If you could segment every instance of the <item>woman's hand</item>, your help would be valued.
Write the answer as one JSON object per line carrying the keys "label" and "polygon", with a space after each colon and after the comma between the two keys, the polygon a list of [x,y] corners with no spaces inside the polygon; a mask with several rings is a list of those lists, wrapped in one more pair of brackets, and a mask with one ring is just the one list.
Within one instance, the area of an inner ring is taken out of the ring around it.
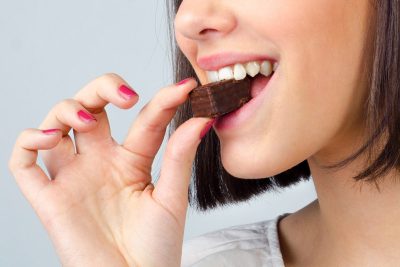
{"label": "woman's hand", "polygon": [[[177,107],[187,99],[189,92],[197,85],[193,79],[162,89],[140,112],[122,145],[116,143],[110,133],[109,122],[104,108],[109,102],[123,109],[132,107],[138,100],[138,96],[126,87],[126,82],[113,73],[101,77],[88,84],[72,99],[64,100],[53,108],[41,125],[39,129],[60,129],[46,132],[35,129],[27,129],[18,137],[9,163],[9,167],[23,193],[37,213],[52,239],[63,266],[169,266],[180,266],[180,261],[186,212],[188,204],[188,189],[192,165],[197,147],[201,139],[200,135],[210,128],[212,120],[204,118],[192,118],[179,127],[168,142],[163,159],[160,177],[155,187],[151,182],[151,167],[155,156],[163,140],[166,128],[176,112]],[[49,173],[50,179],[36,163],[38,150],[40,150]],[[74,143],[67,133],[74,128]]]}

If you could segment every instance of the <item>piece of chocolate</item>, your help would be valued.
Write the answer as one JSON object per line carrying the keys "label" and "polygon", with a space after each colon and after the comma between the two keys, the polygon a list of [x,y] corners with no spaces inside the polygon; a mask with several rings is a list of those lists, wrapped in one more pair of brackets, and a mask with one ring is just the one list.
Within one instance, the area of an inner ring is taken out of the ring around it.
{"label": "piece of chocolate", "polygon": [[250,91],[251,87],[251,81],[247,76],[245,79],[237,81],[238,80],[225,80],[204,85],[196,88],[191,91],[189,95],[193,114],[194,117],[217,117],[238,109],[251,99],[251,95]]}

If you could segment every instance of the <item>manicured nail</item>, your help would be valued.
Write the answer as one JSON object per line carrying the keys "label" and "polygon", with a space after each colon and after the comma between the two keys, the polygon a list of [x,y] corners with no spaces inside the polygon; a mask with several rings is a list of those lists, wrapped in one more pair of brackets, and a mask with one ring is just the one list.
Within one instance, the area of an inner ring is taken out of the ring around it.
{"label": "manicured nail", "polygon": [[62,130],[58,129],[48,129],[46,130],[42,130],[43,133],[47,135],[55,135]]}
{"label": "manicured nail", "polygon": [[97,121],[95,117],[91,114],[87,113],[86,111],[80,110],[78,113],[79,118],[84,122],[87,123],[89,123],[93,121]]}
{"label": "manicured nail", "polygon": [[215,119],[214,119],[210,121],[205,125],[205,126],[203,130],[201,131],[200,135],[200,139],[204,139],[203,138],[209,131],[214,124],[215,123]]}
{"label": "manicured nail", "polygon": [[138,96],[138,94],[133,90],[127,86],[126,85],[122,85],[119,87],[119,91],[121,95],[124,99],[128,100],[135,96]]}
{"label": "manicured nail", "polygon": [[191,78],[187,78],[177,83],[176,85],[180,86],[181,85],[185,84],[191,80],[193,79]]}

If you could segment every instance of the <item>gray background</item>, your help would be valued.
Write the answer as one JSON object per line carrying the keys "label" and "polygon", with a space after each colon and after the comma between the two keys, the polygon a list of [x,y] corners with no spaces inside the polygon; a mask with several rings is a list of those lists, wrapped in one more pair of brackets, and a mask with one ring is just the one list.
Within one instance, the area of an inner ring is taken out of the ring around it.
{"label": "gray background", "polygon": [[[141,95],[141,99],[137,106],[125,112],[109,105],[108,110],[114,137],[119,141],[123,139],[131,123],[140,109],[161,87],[171,82],[171,72],[169,64],[164,1],[154,0],[83,1],[27,0],[6,1],[0,0],[0,84],[2,93],[0,111],[2,122],[0,134],[0,212],[0,266],[60,266],[57,256],[45,231],[35,214],[20,192],[8,170],[7,164],[13,144],[19,132],[26,128],[37,127],[51,108],[62,99],[71,97],[84,85],[99,75],[109,72],[117,73],[126,79]],[[316,197],[312,184],[308,182],[282,192],[267,194],[246,203],[205,213],[198,213],[190,208],[188,215],[185,239],[207,232],[229,226],[270,219],[284,212],[292,212],[305,205]],[[161,149],[154,166],[156,172],[160,165],[159,158]]]}

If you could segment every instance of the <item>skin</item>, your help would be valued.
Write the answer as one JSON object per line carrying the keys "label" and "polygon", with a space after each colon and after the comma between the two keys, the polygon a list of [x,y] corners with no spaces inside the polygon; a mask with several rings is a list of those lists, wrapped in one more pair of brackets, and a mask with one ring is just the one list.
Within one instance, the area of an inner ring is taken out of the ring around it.
{"label": "skin", "polygon": [[[391,184],[391,179],[383,179],[380,194],[373,186],[353,184],[351,178],[364,164],[362,158],[340,171],[327,173],[320,165],[334,162],[348,155],[363,140],[362,104],[367,92],[360,76],[369,10],[368,1],[326,0],[278,1],[249,0],[244,4],[238,1],[184,0],[176,17],[176,30],[178,43],[196,71],[201,82],[205,83],[205,72],[196,65],[196,56],[225,51],[268,53],[279,58],[280,66],[276,73],[277,79],[270,93],[257,113],[238,130],[230,133],[217,132],[222,144],[222,157],[225,168],[235,176],[246,178],[270,176],[286,170],[305,159],[309,161],[319,200],[282,220],[279,227],[281,247],[286,266],[394,266],[398,263],[400,232],[396,226],[400,216],[396,211],[400,200],[398,185]],[[63,266],[180,266],[187,202],[187,195],[192,163],[201,135],[210,119],[192,118],[179,127],[169,141],[164,155],[160,178],[154,188],[151,182],[151,165],[163,139],[166,128],[178,106],[188,98],[188,93],[197,85],[194,80],[161,89],[140,112],[122,144],[117,144],[111,136],[105,106],[109,103],[123,109],[131,108],[138,100],[137,95],[128,99],[120,94],[117,88],[128,83],[116,74],[106,74],[89,83],[72,98],[62,101],[51,110],[38,129],[27,129],[18,137],[9,162],[9,167],[23,193],[34,209],[49,234]],[[79,110],[85,110],[97,119],[85,123],[76,115]],[[36,164],[39,149],[50,177]],[[60,129],[53,134],[44,134],[41,129]],[[72,128],[74,132],[75,145],[67,134]]]}
{"label": "skin", "polygon": [[248,0],[245,4],[237,0],[214,1],[210,0],[183,0],[175,19],[176,36],[179,46],[192,65],[201,83],[207,83],[206,73],[197,63],[197,58],[227,51],[269,55],[279,60],[279,67],[276,72],[277,77],[257,112],[234,131],[216,131],[221,143],[221,158],[225,169],[238,178],[261,178],[276,175],[307,159],[319,199],[280,221],[279,228],[280,242],[285,266],[397,266],[400,261],[400,230],[397,223],[400,219],[399,206],[399,185],[392,182],[400,176],[395,170],[380,179],[380,193],[374,184],[354,182],[353,177],[366,166],[366,157],[362,157],[340,170],[327,170],[322,167],[342,160],[358,149],[366,138],[364,113],[362,106],[366,99],[368,91],[365,77],[362,71],[368,64],[369,47],[368,28],[373,23],[374,11],[370,1],[324,0],[282,1]]}
{"label": "skin", "polygon": [[[48,232],[63,266],[160,266],[160,262],[166,266],[180,266],[185,219],[188,203],[187,198],[191,168],[197,146],[200,142],[200,134],[210,120],[205,118],[193,118],[181,125],[169,140],[164,156],[160,177],[155,187],[151,182],[151,165],[163,139],[166,127],[171,120],[178,106],[186,100],[189,92],[198,84],[192,79],[181,85],[172,85],[160,90],[149,103],[142,108],[123,143],[119,144],[111,137],[109,123],[104,108],[109,102],[122,109],[131,108],[138,100],[138,95],[128,98],[120,93],[119,86],[128,84],[116,74],[106,74],[89,83],[71,99],[63,100],[52,109],[39,127],[41,129],[59,129],[52,134],[44,134],[40,129],[27,129],[22,132],[17,140],[9,162],[9,167],[23,193],[34,209]],[[50,177],[36,164],[38,150],[40,150]],[[77,115],[81,109],[90,114],[97,120],[82,121]],[[76,146],[67,134],[73,127]]]}

